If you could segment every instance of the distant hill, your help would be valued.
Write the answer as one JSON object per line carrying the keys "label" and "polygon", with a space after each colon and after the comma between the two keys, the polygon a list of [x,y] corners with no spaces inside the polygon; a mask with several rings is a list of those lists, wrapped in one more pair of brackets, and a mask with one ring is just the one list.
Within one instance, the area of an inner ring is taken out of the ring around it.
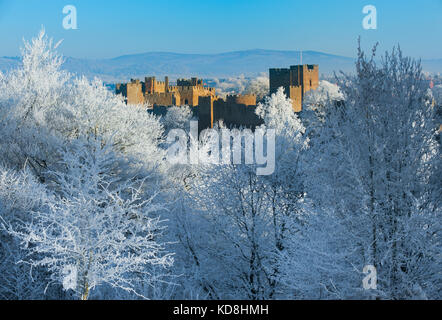
{"label": "distant hill", "polygon": [[[64,68],[71,72],[89,77],[96,76],[107,82],[127,80],[131,78],[142,78],[148,75],[154,75],[158,77],[168,75],[172,78],[196,76],[206,78],[221,78],[241,75],[254,76],[262,72],[267,72],[270,67],[286,67],[300,63],[300,51],[257,50],[252,50],[231,52],[216,54],[186,54],[162,52],[154,52],[122,56],[111,59],[80,59],[67,57]],[[354,59],[315,51],[303,51],[303,63],[314,64],[320,64],[320,74],[328,75],[336,71],[350,72],[354,70]],[[442,72],[442,59],[423,61],[424,70],[432,72]],[[19,58],[3,57],[0,61],[0,71],[5,71],[19,64]]]}

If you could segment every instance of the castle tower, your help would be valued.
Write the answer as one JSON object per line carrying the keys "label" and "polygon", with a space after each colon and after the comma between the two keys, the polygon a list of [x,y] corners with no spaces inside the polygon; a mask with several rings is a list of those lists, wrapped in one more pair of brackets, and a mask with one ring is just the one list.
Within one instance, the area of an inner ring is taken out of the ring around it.
{"label": "castle tower", "polygon": [[318,65],[294,65],[289,68],[277,69],[269,69],[270,83],[270,94],[275,93],[279,87],[283,87],[286,94],[293,101],[293,108],[295,112],[302,112],[302,104],[305,93],[311,90],[316,90],[319,84],[319,69]]}

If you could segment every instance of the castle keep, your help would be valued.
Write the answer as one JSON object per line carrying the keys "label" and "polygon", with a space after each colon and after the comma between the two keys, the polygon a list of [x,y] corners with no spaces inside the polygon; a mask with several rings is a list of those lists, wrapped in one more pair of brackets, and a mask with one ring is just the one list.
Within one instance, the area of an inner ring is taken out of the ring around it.
{"label": "castle keep", "polygon": [[302,104],[305,93],[310,90],[316,90],[319,84],[319,69],[318,65],[296,65],[291,67],[288,69],[269,69],[270,81],[270,94],[275,93],[279,87],[283,87],[286,94],[293,102],[293,108],[295,112],[302,112]]}
{"label": "castle keep", "polygon": [[[207,87],[202,80],[197,78],[185,79],[178,79],[175,85],[171,85],[167,76],[164,81],[157,81],[155,77],[146,77],[144,82],[137,80],[132,80],[128,83],[116,85],[116,93],[121,94],[126,98],[127,104],[143,104],[148,103],[154,107],[149,111],[158,114],[164,114],[169,106],[182,106],[187,105],[192,107],[199,120],[199,130],[201,131],[206,128],[211,128],[219,121],[223,121],[227,127],[241,127],[254,128],[262,124],[262,120],[255,113],[257,105],[256,96],[247,94],[243,95],[228,95],[224,100],[216,95],[215,88]],[[316,90],[319,84],[319,70],[318,65],[296,65],[283,69],[269,69],[270,94],[275,93],[279,87],[283,87],[287,96],[292,100],[294,112],[302,112],[302,104],[305,93],[311,90]]]}

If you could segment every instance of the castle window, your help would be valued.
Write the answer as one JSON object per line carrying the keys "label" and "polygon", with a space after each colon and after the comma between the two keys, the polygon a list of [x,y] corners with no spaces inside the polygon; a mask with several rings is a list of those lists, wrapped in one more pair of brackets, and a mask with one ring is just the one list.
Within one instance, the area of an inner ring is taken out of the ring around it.
{"label": "castle window", "polygon": [[310,83],[310,87],[312,87],[312,80],[310,80],[309,83]]}
{"label": "castle window", "polygon": [[185,99],[185,105],[188,105],[189,104],[188,99]]}

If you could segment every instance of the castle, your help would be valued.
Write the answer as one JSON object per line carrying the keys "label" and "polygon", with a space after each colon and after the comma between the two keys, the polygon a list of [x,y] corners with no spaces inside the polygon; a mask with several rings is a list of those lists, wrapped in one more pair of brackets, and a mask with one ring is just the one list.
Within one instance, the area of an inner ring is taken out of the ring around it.
{"label": "castle", "polygon": [[270,94],[275,93],[279,87],[283,87],[286,95],[292,100],[294,112],[301,112],[303,99],[306,92],[312,90],[316,90],[319,84],[319,69],[318,65],[296,65],[291,67],[288,69],[269,69],[270,79]]}
{"label": "castle", "polygon": [[[165,76],[165,81],[157,81],[155,77],[146,77],[144,83],[133,79],[128,83],[116,85],[116,93],[121,94],[126,98],[127,104],[150,104],[154,107],[149,111],[155,114],[164,114],[169,106],[191,106],[194,113],[198,118],[200,131],[206,128],[211,128],[219,121],[223,121],[227,127],[242,127],[254,128],[262,124],[262,120],[255,113],[257,105],[256,96],[247,94],[243,95],[229,95],[224,99],[217,96],[215,89],[205,85],[203,81],[197,78],[185,79],[178,79],[175,85],[170,85],[169,78]],[[319,83],[319,65],[296,65],[283,69],[269,69],[270,94],[275,93],[279,87],[283,87],[287,96],[292,100],[294,112],[301,112],[304,95],[310,90],[316,90]]]}

